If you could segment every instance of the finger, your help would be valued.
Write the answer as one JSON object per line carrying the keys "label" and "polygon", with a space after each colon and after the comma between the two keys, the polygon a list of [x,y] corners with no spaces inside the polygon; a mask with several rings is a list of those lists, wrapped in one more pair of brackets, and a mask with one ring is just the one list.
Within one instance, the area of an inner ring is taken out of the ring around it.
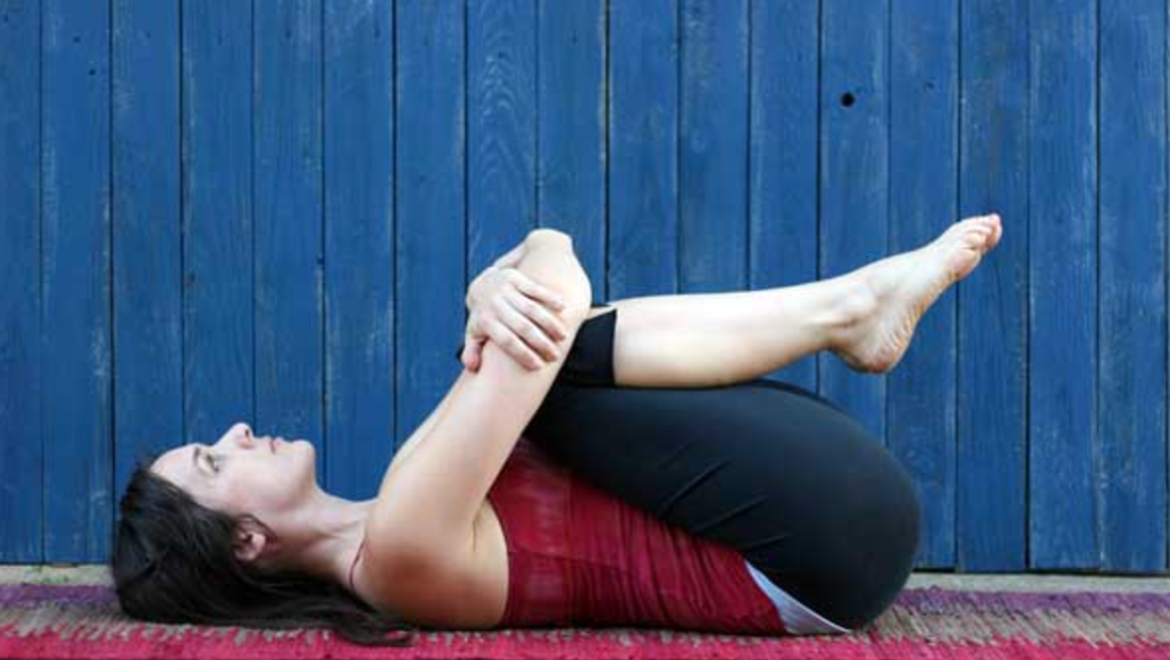
{"label": "finger", "polygon": [[469,361],[468,368],[473,371],[477,371],[480,366],[482,358],[483,340],[475,340],[468,348],[468,355]]}
{"label": "finger", "polygon": [[461,354],[461,361],[467,369],[475,371],[477,348],[478,350],[478,342],[469,337],[465,341],[465,347]]}
{"label": "finger", "polygon": [[559,350],[551,339],[526,317],[514,308],[506,296],[502,296],[496,299],[496,307],[498,315],[504,323],[510,327],[515,335],[520,338],[547,361],[556,361],[559,357]]}
{"label": "finger", "polygon": [[483,314],[478,310],[474,310],[470,313],[466,328],[464,342],[465,348],[461,357],[468,368],[474,371],[478,368],[484,344],[487,340],[487,336],[482,326]]}
{"label": "finger", "polygon": [[537,354],[532,351],[503,323],[493,318],[485,320],[484,325],[492,342],[493,341],[510,356],[527,369],[532,370],[538,369],[543,363]]}
{"label": "finger", "polygon": [[509,329],[514,339],[531,350],[538,354],[538,358],[547,361],[555,361],[559,355],[558,349],[550,339],[525,317],[514,309],[505,295],[499,295],[493,301],[493,309],[496,313],[496,318]]}
{"label": "finger", "polygon": [[536,282],[520,271],[516,270],[512,280],[515,287],[529,297],[542,301],[558,311],[563,311],[567,305],[563,298],[547,287]]}
{"label": "finger", "polygon": [[504,291],[509,301],[515,309],[542,328],[546,335],[555,341],[563,340],[569,335],[564,323],[544,306],[536,302],[516,290]]}

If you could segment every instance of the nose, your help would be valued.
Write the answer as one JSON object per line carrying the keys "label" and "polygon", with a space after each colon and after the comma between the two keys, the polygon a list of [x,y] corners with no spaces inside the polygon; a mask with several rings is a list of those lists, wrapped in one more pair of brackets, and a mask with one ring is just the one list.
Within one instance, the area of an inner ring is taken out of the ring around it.
{"label": "nose", "polygon": [[237,431],[235,437],[244,447],[251,447],[255,441],[252,430],[248,424],[241,422]]}

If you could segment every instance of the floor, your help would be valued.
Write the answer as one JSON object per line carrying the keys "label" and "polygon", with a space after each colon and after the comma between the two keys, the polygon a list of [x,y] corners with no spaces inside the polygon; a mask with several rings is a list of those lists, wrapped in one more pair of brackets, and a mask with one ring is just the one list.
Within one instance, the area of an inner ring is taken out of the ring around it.
{"label": "floor", "polygon": [[[1010,573],[992,574],[959,574],[939,572],[914,572],[907,584],[907,588],[920,588],[934,585],[957,589],[1059,592],[1081,590],[1131,592],[1137,591],[1170,593],[1170,576],[1108,576],[1073,574]],[[108,568],[104,565],[59,566],[47,565],[0,565],[0,584],[26,582],[60,584],[77,584],[110,583]]]}

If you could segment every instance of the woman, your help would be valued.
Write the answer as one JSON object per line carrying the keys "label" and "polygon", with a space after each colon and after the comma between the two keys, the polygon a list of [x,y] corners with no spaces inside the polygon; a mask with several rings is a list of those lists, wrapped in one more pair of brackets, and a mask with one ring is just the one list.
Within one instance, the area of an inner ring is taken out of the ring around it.
{"label": "woman", "polygon": [[919,507],[909,477],[880,443],[840,408],[801,387],[756,378],[810,353],[828,349],[858,371],[880,374],[898,363],[922,314],[950,284],[968,275],[1003,234],[997,214],[960,220],[927,245],[824,281],[757,291],[632,298],[590,308],[591,289],[566,234],[538,229],[471,284],[463,371],[439,405],[395,454],[375,499],[351,502],[317,488],[311,443],[254,436],[247,424],[235,424],[215,445],[189,444],[143,460],[123,497],[111,568],[122,607],[129,615],[150,620],[278,628],[326,623],[359,644],[409,644],[409,637],[384,638],[388,629],[477,628],[559,625],[627,625],[762,634],[844,633],[865,625],[888,607],[911,573],[919,537]]}

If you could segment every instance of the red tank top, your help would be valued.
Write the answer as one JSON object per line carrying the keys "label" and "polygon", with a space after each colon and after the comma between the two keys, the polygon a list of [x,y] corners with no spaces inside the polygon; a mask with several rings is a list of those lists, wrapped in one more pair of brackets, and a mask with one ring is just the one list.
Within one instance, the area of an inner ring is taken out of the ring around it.
{"label": "red tank top", "polygon": [[786,629],[775,604],[752,579],[743,556],[729,547],[693,536],[579,479],[531,441],[521,437],[487,495],[502,525],[507,547],[509,576],[506,609],[499,627],[534,627],[582,625],[663,627],[684,630],[735,633],[782,634]]}

